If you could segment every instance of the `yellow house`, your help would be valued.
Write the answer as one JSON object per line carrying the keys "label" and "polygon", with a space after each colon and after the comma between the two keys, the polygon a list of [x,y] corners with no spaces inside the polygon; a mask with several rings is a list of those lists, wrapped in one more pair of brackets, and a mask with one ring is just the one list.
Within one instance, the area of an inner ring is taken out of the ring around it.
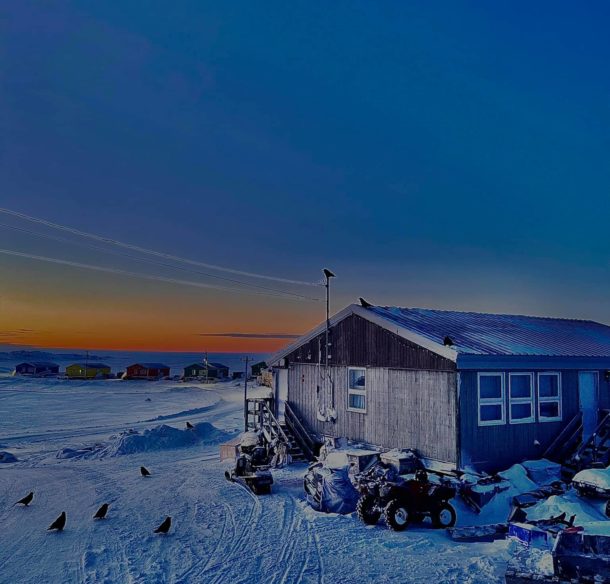
{"label": "yellow house", "polygon": [[103,363],[76,363],[66,367],[66,377],[74,379],[82,379],[105,378],[109,377],[111,373],[111,368]]}

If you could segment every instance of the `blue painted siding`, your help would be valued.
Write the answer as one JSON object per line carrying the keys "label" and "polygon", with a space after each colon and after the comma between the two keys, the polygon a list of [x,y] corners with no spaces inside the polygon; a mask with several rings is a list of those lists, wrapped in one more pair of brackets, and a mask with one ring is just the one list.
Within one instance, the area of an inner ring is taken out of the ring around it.
{"label": "blue painted siding", "polygon": [[[492,364],[487,364],[483,370],[501,372],[505,377],[505,402],[506,422],[500,425],[478,426],[478,391],[477,370],[462,370],[458,373],[459,385],[459,417],[460,463],[462,467],[471,466],[481,470],[491,471],[500,470],[518,462],[528,459],[539,458],[549,445],[579,410],[578,383],[578,369],[561,369],[547,365],[543,368],[533,368],[521,360],[509,369],[494,368]],[[555,422],[539,422],[537,415],[538,403],[537,390],[537,375],[534,376],[534,403],[537,421],[528,423],[510,424],[508,420],[508,372],[516,371],[527,372],[558,371],[561,375],[562,407],[562,420]],[[601,409],[610,408],[610,384],[604,378],[605,369],[597,369],[598,377],[599,405]],[[582,371],[593,371],[591,367],[583,367]]]}

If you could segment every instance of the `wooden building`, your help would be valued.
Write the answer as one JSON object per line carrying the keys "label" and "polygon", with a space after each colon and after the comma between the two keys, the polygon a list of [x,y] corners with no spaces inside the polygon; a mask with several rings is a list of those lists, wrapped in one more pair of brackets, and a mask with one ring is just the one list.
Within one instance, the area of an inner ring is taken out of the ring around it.
{"label": "wooden building", "polygon": [[192,364],[184,368],[184,373],[183,375],[184,379],[217,379],[221,380],[229,377],[229,368],[221,363],[214,363],[208,362],[207,365],[204,363],[198,363]]}
{"label": "wooden building", "polygon": [[152,380],[168,378],[170,374],[170,368],[164,364],[158,363],[135,363],[135,364],[128,366],[123,377],[125,379],[141,379]]}
{"label": "wooden building", "polygon": [[267,363],[265,361],[261,361],[254,364],[251,367],[252,377],[256,377],[260,376],[263,371],[268,367]]}
{"label": "wooden building", "polygon": [[26,362],[16,365],[15,370],[15,375],[38,376],[46,376],[57,375],[59,372],[59,365],[55,363],[35,361],[36,362]]}
{"label": "wooden building", "polygon": [[325,366],[325,327],[324,323],[272,357],[276,402],[287,402],[290,410],[314,435],[340,437],[385,448],[413,448],[425,457],[461,468],[472,467],[488,471],[504,468],[522,460],[541,457],[566,426],[580,418],[585,438],[594,432],[600,411],[610,408],[610,327],[590,321],[388,307],[350,305],[330,319],[328,371]]}
{"label": "wooden building", "polygon": [[100,379],[109,378],[111,375],[111,367],[102,363],[97,363],[76,363],[66,367],[66,376],[71,379]]}

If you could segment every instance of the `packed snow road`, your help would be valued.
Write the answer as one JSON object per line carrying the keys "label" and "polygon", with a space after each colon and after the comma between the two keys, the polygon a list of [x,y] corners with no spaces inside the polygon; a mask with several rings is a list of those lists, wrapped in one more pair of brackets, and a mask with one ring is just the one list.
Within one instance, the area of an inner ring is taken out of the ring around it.
{"label": "packed snow road", "polygon": [[[304,505],[302,485],[303,465],[276,472],[273,495],[257,498],[238,485],[226,482],[218,455],[218,442],[242,427],[242,390],[230,383],[206,386],[161,382],[80,382],[33,380],[0,377],[0,449],[16,455],[18,462],[0,465],[0,583],[142,582],[207,583],[259,582],[282,583],[299,582],[487,582],[501,581],[507,557],[506,543],[455,545],[441,532],[423,527],[396,534],[382,527],[367,527],[353,517],[319,514]],[[46,527],[63,511],[67,512],[67,526],[62,533],[47,532]],[[174,519],[168,536],[152,534],[167,515]],[[103,502],[111,503],[107,519],[95,522],[91,517]],[[14,506],[14,502],[32,490],[35,498],[29,507]],[[186,420],[196,425],[196,438],[183,428]],[[140,476],[141,464],[152,472],[150,479]]]}

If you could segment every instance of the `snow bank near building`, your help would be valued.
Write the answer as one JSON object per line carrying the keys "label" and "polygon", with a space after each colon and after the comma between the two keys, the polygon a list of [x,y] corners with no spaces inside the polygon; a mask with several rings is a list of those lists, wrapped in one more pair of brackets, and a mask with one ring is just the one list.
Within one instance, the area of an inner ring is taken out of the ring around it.
{"label": "snow bank near building", "polygon": [[168,450],[198,445],[215,445],[227,440],[235,435],[217,428],[209,422],[196,423],[192,429],[178,429],[164,424],[141,432],[130,430],[115,437],[111,437],[111,442],[80,448],[64,448],[57,454],[57,458],[63,459],[76,458],[96,458],[120,456],[137,453]]}
{"label": "snow bank near building", "polygon": [[11,463],[16,462],[19,460],[12,453],[5,451],[0,451],[0,463]]}
{"label": "snow bank near building", "polygon": [[228,439],[232,435],[217,428],[208,422],[202,422],[195,425],[193,429],[180,430],[167,425],[161,425],[149,430],[145,430],[142,434],[137,433],[121,436],[110,452],[111,457],[142,452],[172,449],[201,444],[217,444]]}

